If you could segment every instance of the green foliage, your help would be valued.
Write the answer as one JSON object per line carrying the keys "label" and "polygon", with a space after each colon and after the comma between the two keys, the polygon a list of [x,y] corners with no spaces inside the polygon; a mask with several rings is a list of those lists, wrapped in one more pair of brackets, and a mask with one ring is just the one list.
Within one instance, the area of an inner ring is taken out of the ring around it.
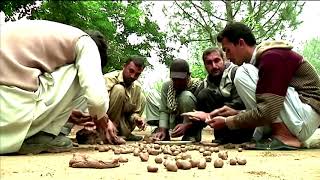
{"label": "green foliage", "polygon": [[[41,6],[33,10],[29,19],[41,19],[50,20],[74,26],[84,30],[98,30],[106,36],[109,46],[108,53],[109,61],[106,67],[104,67],[104,72],[111,71],[117,69],[122,69],[122,66],[126,58],[131,55],[140,55],[146,57],[150,57],[150,53],[151,49],[157,49],[157,55],[162,62],[167,63],[172,61],[171,49],[166,47],[166,33],[160,32],[157,24],[149,18],[150,13],[148,8],[146,12],[140,8],[141,1],[128,1],[130,2],[115,1],[59,1],[47,0],[42,2]],[[135,35],[141,39],[138,43],[131,43],[128,39],[131,35]]]}
{"label": "green foliage", "polygon": [[320,75],[320,37],[315,37],[305,42],[302,53],[305,59],[309,61],[315,68],[318,74]]}
{"label": "green foliage", "polygon": [[205,79],[204,78],[206,77],[207,73],[203,64],[204,63],[200,63],[196,62],[195,64],[192,64],[191,72],[192,72],[191,76],[195,78]]}
{"label": "green foliage", "polygon": [[[287,35],[286,33],[295,30],[302,22],[298,20],[298,15],[301,13],[304,3],[296,0],[292,1],[220,1],[179,1],[175,0],[172,6],[168,9],[164,8],[163,11],[170,19],[169,25],[171,33],[170,38],[184,45],[186,45],[191,49],[193,61],[198,62],[202,61],[200,57],[206,48],[218,46],[216,39],[217,34],[222,30],[226,23],[234,21],[241,21],[245,23],[253,30],[258,42],[279,36],[285,39]],[[287,31],[282,31],[284,29]]]}
{"label": "green foliage", "polygon": [[[15,20],[20,19],[25,16],[29,16],[34,9],[35,9],[36,1],[34,0],[24,0],[14,1],[2,0],[0,3],[0,11],[3,11],[6,15],[5,19],[6,21],[11,20]],[[17,15],[17,17],[15,16],[13,15]]]}

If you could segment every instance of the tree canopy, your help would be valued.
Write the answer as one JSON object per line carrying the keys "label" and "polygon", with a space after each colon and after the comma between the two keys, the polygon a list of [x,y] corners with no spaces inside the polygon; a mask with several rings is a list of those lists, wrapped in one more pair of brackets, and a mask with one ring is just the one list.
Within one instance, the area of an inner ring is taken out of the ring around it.
{"label": "tree canopy", "polygon": [[[170,38],[175,39],[182,44],[188,45],[192,53],[192,58],[198,65],[202,66],[201,59],[202,53],[206,48],[217,46],[216,36],[224,27],[227,22],[238,21],[243,22],[251,28],[256,37],[258,42],[265,40],[272,39],[278,36],[284,39],[289,35],[288,32],[295,30],[302,21],[298,20],[297,16],[301,13],[304,3],[296,0],[292,1],[255,1],[251,0],[245,1],[226,0],[216,1],[179,1],[175,0],[172,6],[163,10],[170,20],[169,24],[170,30]],[[195,67],[196,69],[199,70],[199,67]],[[199,75],[203,77],[203,73]]]}
{"label": "tree canopy", "polygon": [[[39,7],[32,6],[31,10],[32,12],[28,14],[28,19],[42,19],[55,21],[74,26],[84,30],[98,30],[106,36],[109,47],[109,62],[103,71],[110,71],[116,69],[121,69],[126,57],[132,55],[140,55],[146,57],[150,57],[150,53],[151,49],[157,49],[157,55],[162,62],[168,64],[173,59],[170,48],[167,48],[166,43],[166,33],[160,32],[158,25],[154,21],[150,20],[150,11],[147,7],[145,11],[140,7],[141,1],[130,1],[126,3],[119,1],[56,1],[49,0],[45,1],[42,1]],[[131,42],[128,40],[130,36],[134,36],[139,37],[140,42]],[[31,6],[22,2],[21,6],[27,7]],[[15,8],[6,8],[10,11]],[[21,12],[16,9],[16,11],[19,15]],[[35,3],[30,0],[31,5]],[[16,5],[13,7],[20,7]],[[8,14],[15,14],[12,12]]]}
{"label": "tree canopy", "polygon": [[320,37],[315,37],[305,42],[302,52],[302,54],[306,60],[308,60],[315,68],[318,74],[320,75]]}

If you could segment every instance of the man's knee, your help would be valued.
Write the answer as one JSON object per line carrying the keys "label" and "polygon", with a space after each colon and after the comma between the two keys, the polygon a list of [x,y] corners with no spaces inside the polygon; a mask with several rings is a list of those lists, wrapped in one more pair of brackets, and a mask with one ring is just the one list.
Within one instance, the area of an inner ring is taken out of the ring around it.
{"label": "man's knee", "polygon": [[199,103],[204,102],[206,102],[210,94],[210,90],[207,88],[205,88],[201,90],[198,94],[196,98]]}
{"label": "man's knee", "polygon": [[124,86],[120,84],[115,84],[110,93],[110,98],[115,97],[119,98],[127,96],[125,94],[125,88]]}
{"label": "man's knee", "polygon": [[178,98],[178,104],[186,105],[195,104],[196,102],[196,97],[189,91],[185,91],[181,92],[181,93]]}

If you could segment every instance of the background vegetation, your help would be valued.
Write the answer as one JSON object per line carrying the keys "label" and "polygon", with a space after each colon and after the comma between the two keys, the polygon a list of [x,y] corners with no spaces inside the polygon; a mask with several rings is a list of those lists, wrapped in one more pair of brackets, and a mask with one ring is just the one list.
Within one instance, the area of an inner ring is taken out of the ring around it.
{"label": "background vegetation", "polygon": [[[223,28],[227,22],[236,21],[240,21],[245,23],[251,27],[257,38],[258,42],[265,40],[276,39],[282,38],[291,41],[294,39],[287,33],[296,29],[302,22],[298,18],[303,9],[304,3],[296,0],[288,1],[233,1],[229,0],[213,1],[178,1],[166,2],[170,5],[164,7],[163,11],[168,21],[168,28],[162,31],[160,29],[157,21],[151,19],[155,15],[160,11],[154,11],[153,5],[159,2],[145,1],[147,2],[137,1],[56,1],[51,0],[35,1],[31,0],[9,1],[5,0],[0,2],[0,10],[6,14],[6,21],[13,21],[25,17],[29,19],[42,19],[51,20],[75,26],[84,30],[91,29],[99,30],[105,35],[108,40],[109,46],[109,62],[104,69],[104,73],[117,69],[121,69],[123,62],[128,55],[140,55],[150,59],[151,51],[155,52],[161,64],[169,65],[175,56],[174,51],[179,50],[179,46],[175,48],[168,46],[168,42],[173,42],[181,46],[187,46],[192,56],[188,60],[192,66],[192,75],[195,77],[205,78],[205,72],[201,58],[203,50],[209,47],[217,46],[216,35]],[[315,67],[320,74],[319,36],[306,42],[303,49],[300,51]]]}

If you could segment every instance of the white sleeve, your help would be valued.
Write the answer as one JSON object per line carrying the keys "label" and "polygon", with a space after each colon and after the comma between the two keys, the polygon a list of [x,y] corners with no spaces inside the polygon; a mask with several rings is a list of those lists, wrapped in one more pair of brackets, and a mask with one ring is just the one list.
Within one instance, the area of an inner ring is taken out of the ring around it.
{"label": "white sleeve", "polygon": [[100,55],[97,47],[94,41],[88,36],[83,36],[79,38],[76,44],[76,50],[75,48],[76,56],[76,67],[78,71],[79,82],[81,87],[84,89],[84,95],[87,100],[87,104],[90,116],[97,116],[98,119],[102,118],[106,114],[109,107],[109,96],[105,86],[105,81],[102,73]]}

